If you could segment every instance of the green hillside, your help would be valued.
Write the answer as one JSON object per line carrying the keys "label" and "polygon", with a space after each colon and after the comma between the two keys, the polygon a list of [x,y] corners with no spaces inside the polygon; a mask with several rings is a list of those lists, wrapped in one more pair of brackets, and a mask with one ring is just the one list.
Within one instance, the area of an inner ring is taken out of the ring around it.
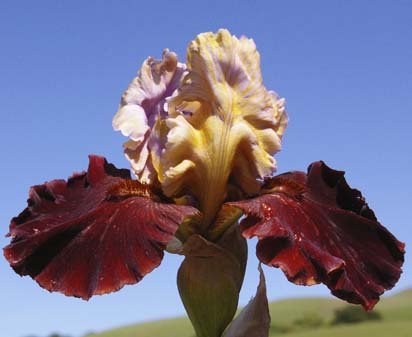
{"label": "green hillside", "polygon": [[[412,337],[412,288],[389,297],[383,298],[374,309],[381,315],[381,319],[377,321],[368,321],[352,324],[331,325],[335,310],[347,306],[344,302],[332,299],[318,298],[293,299],[270,302],[270,310],[272,318],[271,329],[271,336],[290,337],[362,337],[370,335],[376,337]],[[132,325],[86,336],[89,337],[195,337],[189,321],[185,318],[176,318]]]}

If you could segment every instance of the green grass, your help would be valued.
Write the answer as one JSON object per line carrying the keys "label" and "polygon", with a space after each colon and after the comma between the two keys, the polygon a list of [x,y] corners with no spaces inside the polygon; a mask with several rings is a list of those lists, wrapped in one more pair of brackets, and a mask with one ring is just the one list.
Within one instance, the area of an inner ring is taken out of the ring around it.
{"label": "green grass", "polygon": [[[364,322],[356,324],[330,325],[335,310],[346,305],[344,302],[332,299],[320,298],[293,299],[270,302],[270,310],[272,319],[271,328],[271,337],[277,336],[282,337],[376,337],[412,337],[412,288],[389,297],[383,298],[375,308],[382,316],[382,320],[373,322]],[[175,318],[127,326],[90,335],[86,337],[195,337],[189,321],[185,318]],[[313,314],[322,318],[324,324],[317,328],[299,327],[294,323],[298,320]]]}
{"label": "green grass", "polygon": [[270,336],[299,337],[412,337],[412,321],[408,322],[400,321],[402,322],[387,322],[371,323],[349,324],[344,326],[323,328],[279,335],[272,335]]}
{"label": "green grass", "polygon": [[157,321],[133,325],[106,331],[101,333],[88,335],[86,336],[101,337],[170,337],[194,337],[194,333],[190,323],[186,318],[178,318],[174,319],[162,320]]}

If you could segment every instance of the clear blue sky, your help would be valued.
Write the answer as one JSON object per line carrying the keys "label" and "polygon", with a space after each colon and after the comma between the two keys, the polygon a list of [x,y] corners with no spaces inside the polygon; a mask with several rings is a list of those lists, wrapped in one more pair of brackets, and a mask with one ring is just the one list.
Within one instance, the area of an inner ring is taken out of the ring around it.
{"label": "clear blue sky", "polygon": [[[0,243],[2,247],[9,241],[4,238],[10,218],[24,208],[29,186],[55,178],[62,178],[86,168],[88,153],[102,154],[119,167],[129,167],[122,153],[123,136],[111,130],[111,121],[122,93],[146,57],[150,55],[160,57],[163,48],[168,47],[184,58],[186,45],[200,32],[227,28],[237,35],[245,35],[254,39],[262,56],[262,68],[266,86],[286,97],[290,120],[279,159],[279,171],[305,169],[311,161],[322,159],[335,168],[345,169],[350,184],[361,189],[383,224],[410,247],[412,243],[411,215],[412,187],[410,174],[412,165],[412,1],[257,1],[134,1],[3,1],[0,5],[0,114],[1,182]],[[0,336],[19,337],[31,334],[42,336],[56,330],[76,336],[88,331],[96,331],[128,323],[183,314],[175,283],[175,275],[181,258],[168,255],[162,266],[136,286],[129,286],[115,294],[93,298],[89,303],[44,291],[28,278],[19,278],[0,257]],[[288,283],[280,271],[266,268],[270,299],[297,296],[328,295],[325,286],[299,287]],[[253,293],[257,282],[254,242],[250,246],[250,261],[241,300],[244,304]],[[408,252],[404,273],[395,291],[412,286],[412,269]]]}

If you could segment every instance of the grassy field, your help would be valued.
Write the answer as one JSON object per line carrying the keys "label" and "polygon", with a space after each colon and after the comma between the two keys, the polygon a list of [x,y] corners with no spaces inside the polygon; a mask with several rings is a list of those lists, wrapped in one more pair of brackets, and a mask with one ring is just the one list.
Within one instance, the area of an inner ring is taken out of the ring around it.
{"label": "grassy field", "polygon": [[[343,302],[333,299],[317,298],[294,299],[270,302],[270,310],[272,319],[270,336],[291,337],[372,337],[412,337],[412,289],[382,299],[375,309],[383,318],[378,321],[370,321],[353,324],[331,325],[335,310],[347,305]],[[195,337],[189,321],[185,317],[151,322],[123,327],[99,333],[89,335],[86,337]],[[305,318],[310,317],[320,318],[322,322],[318,327],[300,326],[296,322]]]}

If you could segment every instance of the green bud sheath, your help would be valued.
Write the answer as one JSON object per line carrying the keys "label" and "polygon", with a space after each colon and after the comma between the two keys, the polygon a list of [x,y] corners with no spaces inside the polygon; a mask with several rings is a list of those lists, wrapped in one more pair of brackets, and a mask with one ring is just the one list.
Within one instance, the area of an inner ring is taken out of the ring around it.
{"label": "green bud sheath", "polygon": [[224,333],[224,337],[269,337],[270,320],[270,316],[266,291],[265,277],[260,264],[258,268],[260,276],[260,281],[255,296],[233,321]]}
{"label": "green bud sheath", "polygon": [[245,240],[241,238],[237,230],[231,228],[217,243],[213,243],[198,235],[192,235],[186,242],[183,249],[185,258],[179,270],[177,281],[180,295],[186,310],[198,337],[220,337],[227,326],[231,321],[237,309],[239,293],[243,280],[247,255],[247,246]]}

